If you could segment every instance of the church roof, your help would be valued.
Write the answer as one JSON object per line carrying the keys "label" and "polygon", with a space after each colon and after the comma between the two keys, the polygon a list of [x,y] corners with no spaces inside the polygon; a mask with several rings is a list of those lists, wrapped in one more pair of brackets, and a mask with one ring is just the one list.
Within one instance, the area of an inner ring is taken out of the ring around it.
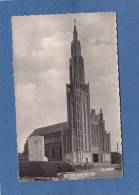
{"label": "church roof", "polygon": [[44,127],[39,128],[33,131],[33,133],[29,136],[36,136],[34,135],[42,136],[46,135],[46,134],[55,132],[60,131],[68,130],[69,129],[68,126],[68,122],[64,122],[60,123]]}

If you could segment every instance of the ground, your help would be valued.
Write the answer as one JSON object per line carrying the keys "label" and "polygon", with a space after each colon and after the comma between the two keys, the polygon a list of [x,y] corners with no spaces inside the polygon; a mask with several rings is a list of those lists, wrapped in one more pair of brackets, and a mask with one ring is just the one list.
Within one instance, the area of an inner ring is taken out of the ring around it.
{"label": "ground", "polygon": [[122,176],[122,171],[120,170],[114,170],[110,171],[97,171],[96,174],[95,178],[121,178]]}

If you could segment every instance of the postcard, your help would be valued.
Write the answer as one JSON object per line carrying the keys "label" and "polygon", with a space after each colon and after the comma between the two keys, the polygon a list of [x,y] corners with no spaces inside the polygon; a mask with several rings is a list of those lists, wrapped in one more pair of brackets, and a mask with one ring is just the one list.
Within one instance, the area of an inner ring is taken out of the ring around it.
{"label": "postcard", "polygon": [[17,138],[19,165],[19,178],[25,180],[60,180],[122,177],[122,157],[121,134],[120,112],[119,81],[117,47],[116,13],[112,12],[102,13],[84,13],[76,14],[16,16],[12,17],[13,53],[13,61],[16,104]]}

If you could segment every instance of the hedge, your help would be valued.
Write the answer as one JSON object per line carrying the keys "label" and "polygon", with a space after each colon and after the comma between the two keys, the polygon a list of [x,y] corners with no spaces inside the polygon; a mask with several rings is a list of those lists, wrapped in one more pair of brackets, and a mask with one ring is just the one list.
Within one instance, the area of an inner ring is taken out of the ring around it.
{"label": "hedge", "polygon": [[73,166],[70,164],[66,162],[58,161],[50,161],[46,162],[40,161],[22,161],[20,162],[19,163],[19,176],[22,177],[54,177],[56,176],[56,173],[63,172],[71,172],[75,170]]}

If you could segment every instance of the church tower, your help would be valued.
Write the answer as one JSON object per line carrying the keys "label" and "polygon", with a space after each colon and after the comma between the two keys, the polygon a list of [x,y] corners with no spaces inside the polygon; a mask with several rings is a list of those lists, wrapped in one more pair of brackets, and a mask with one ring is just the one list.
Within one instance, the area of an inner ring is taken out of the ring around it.
{"label": "church tower", "polygon": [[74,24],[73,39],[71,43],[71,54],[69,72],[70,70],[70,84],[67,84],[67,110],[68,122],[70,130],[71,140],[71,144],[72,160],[74,164],[82,164],[87,163],[91,161],[90,152],[90,140],[89,142],[90,136],[90,101],[89,84],[85,84],[85,80],[84,63],[81,51],[81,45],[79,40],[78,39],[78,34],[76,26],[76,22],[74,19]]}

